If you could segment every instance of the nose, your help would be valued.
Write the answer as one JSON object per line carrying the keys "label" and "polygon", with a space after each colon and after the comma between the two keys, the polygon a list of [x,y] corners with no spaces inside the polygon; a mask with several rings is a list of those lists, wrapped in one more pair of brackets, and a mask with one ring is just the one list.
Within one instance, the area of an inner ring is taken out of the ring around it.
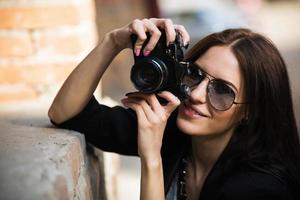
{"label": "nose", "polygon": [[205,79],[191,91],[190,96],[190,101],[193,103],[206,103],[207,93],[207,85],[209,81],[208,79]]}

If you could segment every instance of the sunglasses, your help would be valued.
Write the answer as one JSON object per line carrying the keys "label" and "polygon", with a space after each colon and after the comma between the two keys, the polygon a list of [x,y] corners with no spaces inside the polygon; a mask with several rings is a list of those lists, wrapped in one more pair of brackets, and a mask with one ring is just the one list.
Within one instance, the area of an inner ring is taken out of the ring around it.
{"label": "sunglasses", "polygon": [[241,103],[235,102],[235,99],[236,95],[233,89],[232,88],[231,83],[225,81],[221,79],[218,79],[212,76],[200,68],[200,66],[194,63],[189,63],[188,71],[186,76],[184,77],[183,82],[183,83],[189,87],[191,91],[197,87],[206,77],[209,81],[207,85],[207,93],[209,102],[211,106],[215,109],[219,111],[225,111],[229,109],[230,109],[233,104],[244,104],[246,103]]}

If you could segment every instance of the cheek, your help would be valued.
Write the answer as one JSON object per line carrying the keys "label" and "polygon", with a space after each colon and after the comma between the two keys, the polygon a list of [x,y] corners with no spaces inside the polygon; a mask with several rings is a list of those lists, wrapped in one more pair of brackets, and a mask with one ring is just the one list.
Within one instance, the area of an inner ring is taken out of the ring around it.
{"label": "cheek", "polygon": [[189,119],[185,118],[179,108],[179,112],[177,118],[177,125],[180,130],[185,133],[189,135],[207,135],[222,134],[227,132],[235,127],[236,121],[233,116],[234,116],[233,112],[228,111],[220,113],[216,113],[210,118],[205,118],[197,120]]}

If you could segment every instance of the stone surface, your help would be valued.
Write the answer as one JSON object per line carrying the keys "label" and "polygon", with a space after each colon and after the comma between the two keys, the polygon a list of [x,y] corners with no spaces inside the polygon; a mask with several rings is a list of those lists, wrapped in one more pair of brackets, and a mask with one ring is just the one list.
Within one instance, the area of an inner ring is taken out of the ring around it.
{"label": "stone surface", "polygon": [[29,126],[17,124],[17,121],[1,121],[0,124],[1,129],[0,140],[0,199],[26,199],[30,200],[39,199],[77,199],[88,199],[78,197],[92,197],[92,193],[90,179],[87,173],[88,163],[85,154],[85,145],[84,138],[81,134],[71,131]]}

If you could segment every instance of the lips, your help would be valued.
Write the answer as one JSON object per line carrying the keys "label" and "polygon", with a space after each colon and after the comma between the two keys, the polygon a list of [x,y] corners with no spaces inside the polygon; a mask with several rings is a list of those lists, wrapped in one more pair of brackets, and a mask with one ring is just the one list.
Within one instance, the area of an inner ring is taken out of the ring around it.
{"label": "lips", "polygon": [[185,103],[184,104],[185,109],[184,111],[186,115],[193,118],[203,117],[207,117],[209,116],[205,114],[198,109],[192,106]]}

